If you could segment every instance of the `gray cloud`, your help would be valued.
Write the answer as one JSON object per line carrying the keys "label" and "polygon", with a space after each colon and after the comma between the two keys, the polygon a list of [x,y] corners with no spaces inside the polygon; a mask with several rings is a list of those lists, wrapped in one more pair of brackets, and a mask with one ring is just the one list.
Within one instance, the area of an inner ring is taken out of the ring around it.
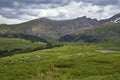
{"label": "gray cloud", "polygon": [[36,4],[37,5],[46,4],[46,5],[50,4],[52,5],[48,6],[52,8],[53,6],[53,8],[57,6],[63,6],[68,4],[71,0],[11,0],[13,1],[9,0],[0,0],[0,7],[3,8],[1,7],[14,8],[18,8],[27,7],[25,6]]}
{"label": "gray cloud", "polygon": [[51,7],[56,7],[56,5],[59,6],[63,6],[68,4],[72,1],[74,1],[81,2],[79,1],[84,2],[91,3],[95,5],[104,5],[102,6],[107,5],[119,5],[120,4],[120,0],[0,0],[0,8],[4,7],[15,8],[21,8],[29,5],[36,4],[36,5],[47,4],[45,5],[51,4]]}
{"label": "gray cloud", "polygon": [[76,0],[74,1],[80,2],[81,1],[94,4],[95,5],[99,5],[103,6],[108,5],[119,5],[120,4],[120,0]]}
{"label": "gray cloud", "polygon": [[[7,23],[11,24],[16,22],[17,23],[26,21],[31,20],[37,18],[43,17],[47,17],[53,19],[69,19],[77,17],[85,16],[93,18],[101,19],[110,17],[111,16],[120,12],[120,0],[0,0],[0,19],[6,20],[6,22],[0,22],[1,23]],[[8,21],[10,22],[7,22]]]}

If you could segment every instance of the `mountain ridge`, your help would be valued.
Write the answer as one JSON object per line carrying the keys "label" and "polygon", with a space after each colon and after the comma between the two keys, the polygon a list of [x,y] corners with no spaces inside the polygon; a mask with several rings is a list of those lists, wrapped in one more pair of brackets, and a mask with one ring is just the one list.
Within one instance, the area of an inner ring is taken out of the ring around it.
{"label": "mountain ridge", "polygon": [[61,41],[69,42],[73,42],[82,41],[90,43],[92,42],[96,42],[101,43],[99,42],[105,43],[103,42],[117,43],[119,46],[120,42],[120,30],[119,32],[120,28],[120,23],[116,23],[112,24],[108,24],[92,28],[88,29],[85,29],[76,33],[71,34],[67,35],[64,36],[59,39]]}
{"label": "mountain ridge", "polygon": [[70,34],[80,31],[81,29],[88,28],[96,27],[97,26],[107,24],[119,23],[120,21],[120,13],[118,14],[117,14],[110,18],[102,20],[100,20],[88,18],[86,16],[80,17],[74,19],[64,20],[52,20],[50,19],[45,17],[37,19],[22,23],[13,25],[0,25],[0,33],[20,33],[29,35],[33,35],[49,40],[58,40],[60,37]]}

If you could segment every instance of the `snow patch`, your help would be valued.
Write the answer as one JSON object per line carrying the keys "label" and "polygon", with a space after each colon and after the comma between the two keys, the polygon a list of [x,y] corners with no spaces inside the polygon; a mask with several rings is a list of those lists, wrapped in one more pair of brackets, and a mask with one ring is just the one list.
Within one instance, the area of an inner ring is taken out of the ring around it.
{"label": "snow patch", "polygon": [[120,17],[118,18],[114,19],[116,20],[112,20],[109,22],[115,23],[119,23],[120,21]]}
{"label": "snow patch", "polygon": [[117,17],[114,21],[114,23],[119,23],[120,21],[120,16],[118,19]]}

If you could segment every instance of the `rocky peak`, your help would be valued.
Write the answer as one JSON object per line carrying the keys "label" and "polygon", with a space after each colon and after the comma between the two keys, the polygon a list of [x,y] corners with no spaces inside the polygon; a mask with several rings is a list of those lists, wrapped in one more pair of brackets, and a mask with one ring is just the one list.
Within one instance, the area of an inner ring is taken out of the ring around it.
{"label": "rocky peak", "polygon": [[120,13],[110,18],[110,21],[113,23],[120,23]]}
{"label": "rocky peak", "polygon": [[118,14],[117,14],[109,18],[110,19],[106,19],[99,21],[103,24],[114,23],[120,23],[120,13]]}

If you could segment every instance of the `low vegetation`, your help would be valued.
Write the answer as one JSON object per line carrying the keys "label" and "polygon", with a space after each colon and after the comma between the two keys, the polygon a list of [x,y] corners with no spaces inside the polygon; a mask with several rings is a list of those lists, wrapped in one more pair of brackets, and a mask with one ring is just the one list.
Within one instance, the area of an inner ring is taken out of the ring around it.
{"label": "low vegetation", "polygon": [[6,56],[10,55],[8,56],[15,54],[25,52],[35,51],[35,50],[44,48],[48,45],[46,43],[40,42],[33,42],[22,39],[12,38],[0,38],[0,56]]}
{"label": "low vegetation", "polygon": [[3,38],[19,38],[31,41],[32,42],[39,42],[50,43],[48,41],[44,39],[33,35],[29,35],[20,33],[11,33],[7,32],[7,33],[2,32],[4,33],[0,33],[0,37]]}
{"label": "low vegetation", "polygon": [[[31,36],[27,38],[24,36],[19,38],[14,35],[13,34],[9,36],[6,38],[0,38],[0,57],[1,55],[0,62],[0,80],[120,80],[120,30],[120,24],[114,24],[110,25],[103,25],[102,27],[98,27],[84,30],[74,34],[65,36],[59,39],[63,42],[58,42],[56,41],[52,43],[49,43],[39,42],[39,39],[35,37],[32,39]],[[105,52],[107,53],[98,52],[98,50],[113,50],[117,52]],[[18,55],[13,55],[13,54],[17,54]],[[14,37],[10,37],[10,36],[12,36]],[[34,40],[36,41],[32,41],[32,40]]]}
{"label": "low vegetation", "polygon": [[81,41],[81,40],[85,42],[91,43],[92,42],[98,42],[96,43],[105,42],[111,42],[109,43],[113,42],[112,43],[120,44],[120,24],[110,24],[106,25],[100,26],[93,28],[87,29],[81,30],[81,31],[74,34],[64,36],[60,38],[60,41],[64,41],[71,42]]}
{"label": "low vegetation", "polygon": [[64,43],[64,46],[52,48],[53,49],[48,49],[32,52],[31,52],[24,54],[20,54],[6,57],[0,58],[0,79],[3,80],[119,80],[120,78],[120,61],[119,63],[120,57],[120,52],[112,53],[104,53],[96,52],[96,50],[109,49],[115,49],[120,50],[120,46],[113,46],[109,44],[96,44],[92,43],[90,44],[88,43],[79,42],[75,43]]}

